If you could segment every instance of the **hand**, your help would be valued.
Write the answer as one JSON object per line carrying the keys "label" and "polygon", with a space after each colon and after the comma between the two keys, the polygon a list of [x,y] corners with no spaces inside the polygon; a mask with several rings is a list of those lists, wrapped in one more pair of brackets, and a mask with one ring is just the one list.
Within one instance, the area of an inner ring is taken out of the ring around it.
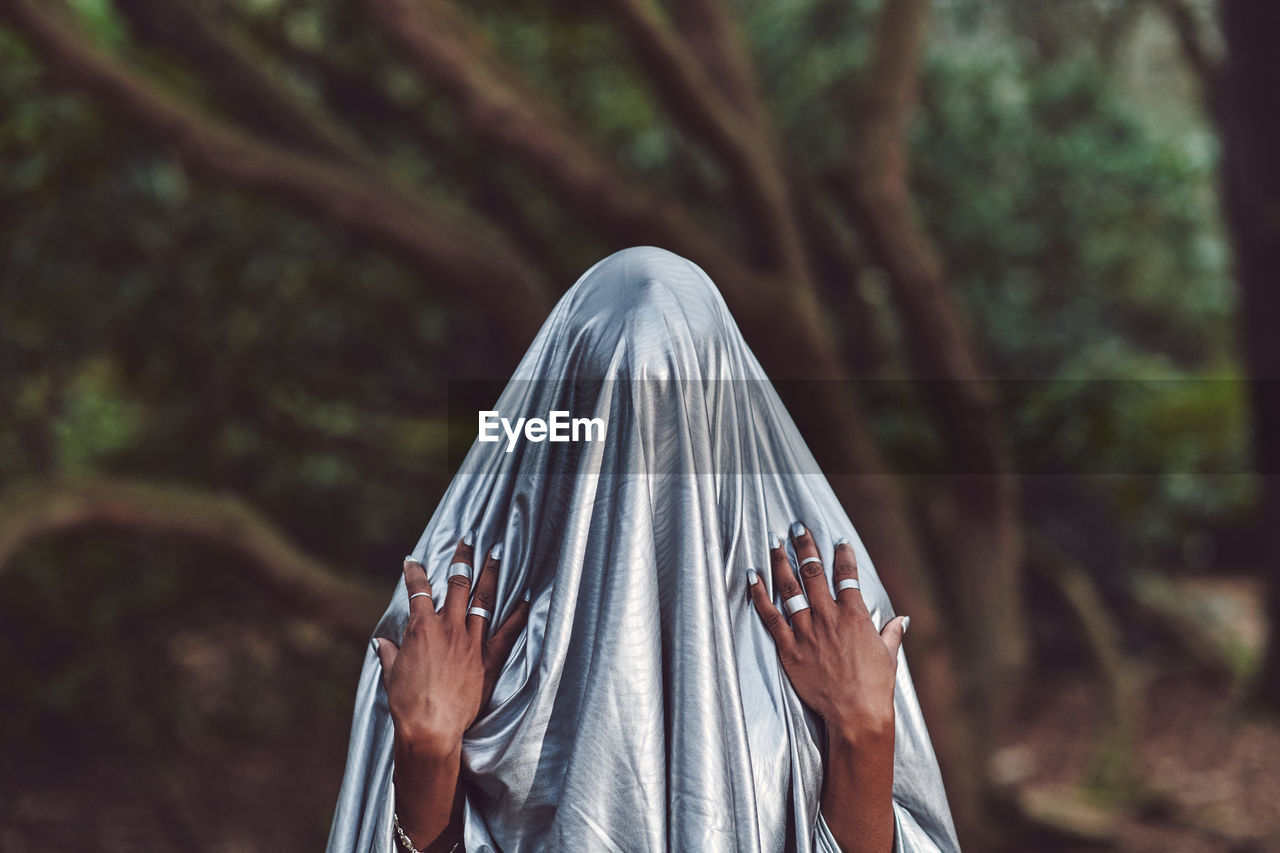
{"label": "hand", "polygon": [[[431,586],[422,564],[410,558],[403,565],[411,615],[400,647],[384,637],[376,640],[394,731],[396,810],[401,828],[421,851],[451,850],[461,839],[462,789],[459,779],[462,736],[487,702],[508,655],[528,617],[529,601],[521,602],[503,624],[485,640],[489,620],[466,611],[472,601],[473,547],[467,540],[459,541],[450,565],[464,565],[467,571],[450,576],[444,605],[437,613],[431,595]],[[496,545],[490,552],[475,588],[474,605],[494,612],[501,547]]]}
{"label": "hand", "polygon": [[429,581],[422,564],[407,558],[403,567],[410,604],[410,618],[400,647],[388,639],[378,638],[378,651],[399,753],[424,751],[443,755],[459,747],[464,733],[487,702],[512,646],[527,622],[529,602],[523,600],[501,626],[496,627],[486,641],[489,620],[467,612],[470,604],[494,612],[501,546],[494,546],[485,562],[472,597],[473,546],[460,539],[450,565],[464,564],[469,571],[449,577],[445,601],[439,613],[434,608]]}
{"label": "hand", "polygon": [[[756,608],[775,641],[780,659],[797,695],[827,722],[828,730],[851,742],[883,743],[887,735],[891,754],[894,722],[894,697],[899,646],[908,620],[899,616],[877,631],[859,589],[840,590],[833,600],[822,563],[816,559],[802,566],[803,590],[784,548],[774,537],[770,550],[774,584],[783,601],[805,593],[810,606],[791,615],[790,624],[774,604],[765,586],[753,571],[749,575],[750,592]],[[854,547],[844,539],[835,547],[834,579],[837,586],[841,580],[859,578]],[[791,529],[795,552],[800,562],[820,556],[812,537],[799,521]]]}

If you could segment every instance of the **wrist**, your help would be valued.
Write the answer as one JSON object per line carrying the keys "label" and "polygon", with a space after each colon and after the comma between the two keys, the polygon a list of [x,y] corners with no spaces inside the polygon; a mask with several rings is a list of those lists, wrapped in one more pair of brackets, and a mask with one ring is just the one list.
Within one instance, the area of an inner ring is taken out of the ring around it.
{"label": "wrist", "polygon": [[416,763],[428,762],[433,763],[446,762],[461,755],[462,732],[456,733],[428,727],[413,727],[397,724],[394,731],[393,751],[397,762]]}
{"label": "wrist", "polygon": [[857,715],[829,717],[825,719],[829,742],[834,746],[845,746],[862,750],[885,747],[892,751],[895,735],[896,714],[891,704],[887,709],[876,713],[865,713]]}
{"label": "wrist", "polygon": [[419,851],[426,853],[449,849],[452,840],[449,833],[461,806],[460,792],[461,739],[417,739],[409,741],[397,735],[393,748],[396,822]]}

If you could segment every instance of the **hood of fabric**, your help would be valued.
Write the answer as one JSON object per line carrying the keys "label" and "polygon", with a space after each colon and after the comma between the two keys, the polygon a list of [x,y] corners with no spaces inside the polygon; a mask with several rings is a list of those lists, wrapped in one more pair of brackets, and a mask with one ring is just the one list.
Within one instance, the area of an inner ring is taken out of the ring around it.
{"label": "hood of fabric", "polygon": [[[856,543],[865,600],[878,627],[894,615],[869,555],[710,279],[696,265],[664,250],[646,247],[619,251],[589,269],[555,307],[491,410],[510,424],[537,418],[603,422],[603,438],[558,441],[527,434],[474,443],[414,549],[440,591],[456,538],[475,528],[478,552],[505,543],[496,617],[503,620],[529,588],[533,611],[488,704],[463,741],[467,850],[774,851],[820,847],[823,724],[798,701],[747,593],[746,570],[755,568],[769,585],[767,541],[798,519],[807,524],[827,559],[841,536]],[[369,651],[361,677],[348,764],[328,849],[390,851],[391,725],[378,679],[378,657]],[[956,849],[945,797],[906,665],[899,666],[895,801],[900,845],[915,838],[919,849]],[[408,606],[402,578],[374,634],[399,639],[407,622]]]}

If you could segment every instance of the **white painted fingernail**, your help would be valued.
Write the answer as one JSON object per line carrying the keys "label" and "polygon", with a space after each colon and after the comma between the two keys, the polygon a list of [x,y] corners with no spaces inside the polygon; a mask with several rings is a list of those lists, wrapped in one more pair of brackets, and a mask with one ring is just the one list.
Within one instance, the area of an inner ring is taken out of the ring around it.
{"label": "white painted fingernail", "polygon": [[496,561],[501,560],[503,551],[503,543],[499,542],[492,547],[490,551],[490,558]]}
{"label": "white painted fingernail", "polygon": [[902,625],[902,632],[904,636],[909,627],[910,621],[910,617],[904,615]]}
{"label": "white painted fingernail", "polygon": [[852,545],[851,541],[847,538],[842,538],[837,540],[835,544],[836,547],[839,547],[843,545]]}
{"label": "white painted fingernail", "polygon": [[379,651],[379,641],[376,637],[371,639],[371,643],[372,647],[376,655]]}
{"label": "white painted fingernail", "polygon": [[803,523],[798,520],[791,525],[790,531],[792,538],[797,539],[805,535],[807,531]]}
{"label": "white painted fingernail", "polygon": [[779,538],[775,534],[771,533],[769,541],[769,546],[770,550],[774,550],[780,547],[781,544]]}
{"label": "white painted fingernail", "polygon": [[474,545],[476,531],[471,528],[463,538],[463,543],[469,547],[473,547]]}
{"label": "white painted fingernail", "polygon": [[748,580],[750,586],[754,586],[759,580],[758,573],[754,570],[749,569],[747,572]]}
{"label": "white painted fingernail", "polygon": [[523,600],[528,603],[531,599],[531,593],[530,589],[526,588],[523,594]]}
{"label": "white painted fingernail", "polygon": [[411,554],[404,557],[404,562],[415,563],[421,565],[423,561]]}

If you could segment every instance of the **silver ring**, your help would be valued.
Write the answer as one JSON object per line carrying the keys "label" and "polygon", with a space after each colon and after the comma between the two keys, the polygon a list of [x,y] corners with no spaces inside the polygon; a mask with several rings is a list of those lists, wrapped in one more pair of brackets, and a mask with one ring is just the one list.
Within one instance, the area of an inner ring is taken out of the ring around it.
{"label": "silver ring", "polygon": [[816,562],[821,563],[821,558],[817,556],[810,556],[801,561],[799,565],[801,569],[807,564],[812,562]]}
{"label": "silver ring", "polygon": [[487,621],[492,621],[493,615],[490,611],[482,607],[476,606],[472,606],[467,611],[468,615],[475,615]]}
{"label": "silver ring", "polygon": [[809,608],[811,606],[803,594],[798,594],[787,599],[783,603],[785,608],[792,617],[799,612]]}
{"label": "silver ring", "polygon": [[450,564],[448,577],[451,578],[458,575],[465,575],[470,582],[472,569],[469,565],[460,561]]}
{"label": "silver ring", "polygon": [[855,579],[843,579],[837,583],[837,594],[841,591],[848,589],[857,590],[861,591],[861,586],[859,580]]}
{"label": "silver ring", "polygon": [[419,596],[426,596],[430,597],[432,593],[426,592],[415,592],[408,597],[410,602],[415,598]]}

